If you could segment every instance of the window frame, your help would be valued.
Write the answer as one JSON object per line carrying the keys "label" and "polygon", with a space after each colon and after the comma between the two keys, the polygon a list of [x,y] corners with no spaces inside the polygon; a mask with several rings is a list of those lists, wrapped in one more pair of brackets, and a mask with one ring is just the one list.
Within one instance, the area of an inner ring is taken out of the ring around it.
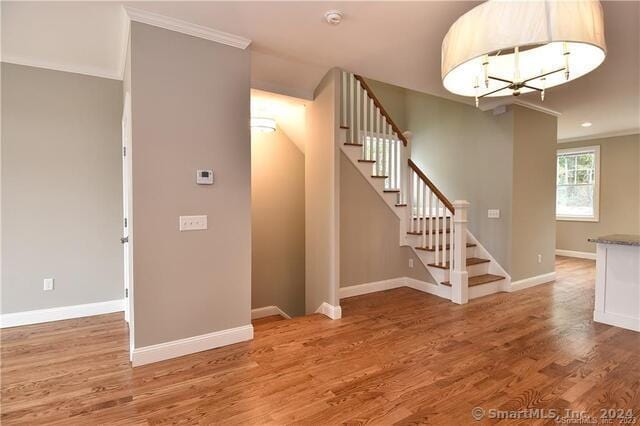
{"label": "window frame", "polygon": [[[562,149],[558,149],[556,153],[556,173],[555,177],[556,183],[556,221],[571,221],[594,222],[599,222],[599,205],[600,183],[600,148],[599,144],[594,146],[585,146]],[[581,153],[595,153],[594,164],[595,168],[594,173],[593,210],[593,216],[587,216],[559,215],[557,211],[558,171],[558,157],[563,154],[578,154]]]}

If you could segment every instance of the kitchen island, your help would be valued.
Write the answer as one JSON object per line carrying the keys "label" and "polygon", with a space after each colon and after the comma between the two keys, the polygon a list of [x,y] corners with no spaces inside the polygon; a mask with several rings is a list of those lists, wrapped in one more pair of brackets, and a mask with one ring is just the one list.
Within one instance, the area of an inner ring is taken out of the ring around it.
{"label": "kitchen island", "polygon": [[640,235],[631,235],[615,234],[588,240],[597,244],[594,321],[628,329],[640,332]]}

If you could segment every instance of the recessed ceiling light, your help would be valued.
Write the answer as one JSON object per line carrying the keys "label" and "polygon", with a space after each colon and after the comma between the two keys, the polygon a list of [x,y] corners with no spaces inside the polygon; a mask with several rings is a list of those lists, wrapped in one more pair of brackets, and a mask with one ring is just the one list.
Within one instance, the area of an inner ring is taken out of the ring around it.
{"label": "recessed ceiling light", "polygon": [[592,123],[590,122],[583,122],[581,125],[581,126],[586,128],[587,127],[591,127],[592,125]]}

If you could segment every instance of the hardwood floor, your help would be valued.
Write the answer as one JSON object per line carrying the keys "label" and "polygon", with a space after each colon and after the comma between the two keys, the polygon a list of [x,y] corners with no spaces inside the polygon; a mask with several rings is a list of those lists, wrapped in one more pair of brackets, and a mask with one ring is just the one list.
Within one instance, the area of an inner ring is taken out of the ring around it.
{"label": "hardwood floor", "polygon": [[[308,424],[366,423],[389,424],[473,424],[472,409],[522,410],[531,408],[583,410],[599,419],[603,408],[631,410],[640,425],[640,334],[593,322],[594,262],[585,260],[557,258],[558,282],[508,294],[498,294],[475,300],[462,307],[406,287],[342,300],[343,320],[332,321],[318,314],[289,320],[268,319],[255,322],[255,340],[134,369],[128,365],[126,326],[120,313],[2,330],[2,379],[1,420],[3,425],[18,423],[105,424],[186,423],[265,424],[301,423]],[[485,420],[489,423],[554,424],[554,420]]]}

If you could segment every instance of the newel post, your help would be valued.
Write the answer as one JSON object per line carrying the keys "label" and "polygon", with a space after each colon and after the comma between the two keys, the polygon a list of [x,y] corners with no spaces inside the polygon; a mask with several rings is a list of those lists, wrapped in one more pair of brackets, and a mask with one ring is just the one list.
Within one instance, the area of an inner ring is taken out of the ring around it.
{"label": "newel post", "polygon": [[469,203],[463,200],[457,200],[453,202],[455,212],[453,220],[454,224],[454,261],[450,279],[452,286],[451,300],[455,303],[464,304],[468,302],[468,274],[466,266],[467,224],[467,218]]}
{"label": "newel post", "polygon": [[409,171],[408,161],[411,157],[411,148],[413,133],[409,131],[404,131],[403,135],[407,141],[407,145],[401,149],[401,161],[402,173],[401,192],[400,203],[408,203],[409,193],[409,182],[408,182],[410,174]]}

